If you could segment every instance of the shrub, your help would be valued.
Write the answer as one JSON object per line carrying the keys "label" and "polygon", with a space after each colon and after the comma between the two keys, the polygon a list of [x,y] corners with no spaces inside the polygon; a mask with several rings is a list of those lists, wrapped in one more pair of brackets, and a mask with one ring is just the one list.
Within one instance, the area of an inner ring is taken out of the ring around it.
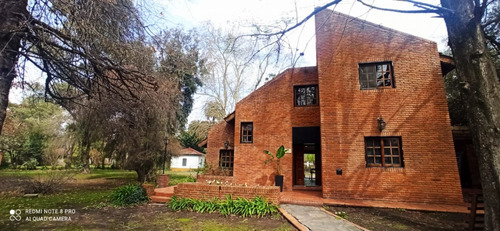
{"label": "shrub", "polygon": [[207,201],[200,200],[187,198],[182,198],[174,197],[170,200],[169,205],[173,210],[186,210],[193,211],[201,213],[207,212],[212,213],[216,211],[223,215],[227,216],[232,214],[237,215],[244,217],[253,216],[261,217],[277,213],[278,207],[257,196],[252,200],[241,198],[234,199],[230,196],[226,196],[226,200],[222,200],[222,201],[217,198]]}
{"label": "shrub", "polygon": [[62,189],[65,183],[73,178],[75,172],[63,171],[54,171],[48,170],[48,172],[40,174],[31,178],[24,182],[23,193],[33,193],[48,194],[56,192]]}
{"label": "shrub", "polygon": [[37,165],[39,164],[37,160],[34,158],[30,158],[30,159],[24,162],[23,165],[24,166],[25,166],[27,170],[36,170]]}
{"label": "shrub", "polygon": [[148,197],[145,189],[139,185],[127,185],[125,186],[121,186],[114,190],[111,196],[111,203],[116,206],[124,206],[142,203],[146,202],[150,199]]}
{"label": "shrub", "polygon": [[5,169],[9,167],[9,164],[4,158],[0,164],[0,169]]}
{"label": "shrub", "polygon": [[169,181],[168,185],[171,186],[173,186],[181,183],[190,182],[196,182],[196,179],[194,177],[190,176],[186,176],[173,174],[169,174]]}

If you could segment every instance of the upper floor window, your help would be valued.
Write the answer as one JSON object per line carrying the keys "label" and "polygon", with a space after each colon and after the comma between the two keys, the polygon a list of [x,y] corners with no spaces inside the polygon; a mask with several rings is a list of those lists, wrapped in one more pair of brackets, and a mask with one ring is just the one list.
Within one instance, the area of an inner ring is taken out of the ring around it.
{"label": "upper floor window", "polygon": [[403,167],[402,160],[403,157],[402,152],[401,137],[365,137],[365,153],[366,163],[367,167]]}
{"label": "upper floor window", "polygon": [[359,64],[359,69],[360,89],[374,89],[381,88],[394,87],[394,79],[392,62],[380,62],[378,63],[367,63]]}
{"label": "upper floor window", "polygon": [[307,86],[295,86],[294,89],[295,102],[295,106],[301,106],[318,105],[318,85],[311,85]]}
{"label": "upper floor window", "polygon": [[241,131],[240,133],[241,143],[253,143],[253,122],[242,122],[241,125]]}

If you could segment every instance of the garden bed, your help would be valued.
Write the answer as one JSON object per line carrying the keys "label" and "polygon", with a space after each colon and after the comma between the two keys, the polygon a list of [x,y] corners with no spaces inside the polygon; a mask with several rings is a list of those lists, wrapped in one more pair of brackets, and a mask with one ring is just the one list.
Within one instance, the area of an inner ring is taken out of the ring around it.
{"label": "garden bed", "polygon": [[465,230],[467,226],[466,221],[469,215],[458,213],[430,212],[414,211],[402,209],[372,208],[356,207],[326,206],[326,209],[334,213],[341,213],[342,217],[354,223],[370,230],[398,231],[401,230],[424,230],[428,231],[441,230],[448,230],[452,231],[457,230]]}

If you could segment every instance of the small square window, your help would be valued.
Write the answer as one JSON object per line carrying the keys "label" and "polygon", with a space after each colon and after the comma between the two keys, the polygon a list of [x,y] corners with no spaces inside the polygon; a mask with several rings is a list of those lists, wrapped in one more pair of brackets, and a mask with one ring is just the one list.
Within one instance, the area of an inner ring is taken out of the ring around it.
{"label": "small square window", "polygon": [[360,89],[367,89],[388,88],[394,88],[395,86],[393,70],[392,62],[380,62],[378,63],[367,63],[359,64],[359,73]]}
{"label": "small square window", "polygon": [[241,131],[240,133],[241,143],[253,143],[253,123],[251,122],[242,122],[241,125]]}
{"label": "small square window", "polygon": [[294,102],[295,106],[307,106],[318,105],[318,85],[312,85],[308,86],[295,86],[294,89]]}
{"label": "small square window", "polygon": [[366,163],[367,167],[403,167],[402,160],[403,157],[402,152],[401,141],[401,137],[365,137],[365,153]]}

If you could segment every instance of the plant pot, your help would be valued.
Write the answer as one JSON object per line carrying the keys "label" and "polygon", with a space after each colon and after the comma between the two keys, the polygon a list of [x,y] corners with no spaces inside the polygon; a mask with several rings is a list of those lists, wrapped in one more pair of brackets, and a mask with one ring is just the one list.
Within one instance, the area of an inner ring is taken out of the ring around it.
{"label": "plant pot", "polygon": [[280,186],[280,192],[284,191],[283,190],[283,182],[284,176],[282,175],[275,175],[275,186]]}
{"label": "plant pot", "polygon": [[154,190],[155,186],[152,184],[147,183],[143,183],[142,186],[145,189],[148,196],[153,196],[154,194]]}

